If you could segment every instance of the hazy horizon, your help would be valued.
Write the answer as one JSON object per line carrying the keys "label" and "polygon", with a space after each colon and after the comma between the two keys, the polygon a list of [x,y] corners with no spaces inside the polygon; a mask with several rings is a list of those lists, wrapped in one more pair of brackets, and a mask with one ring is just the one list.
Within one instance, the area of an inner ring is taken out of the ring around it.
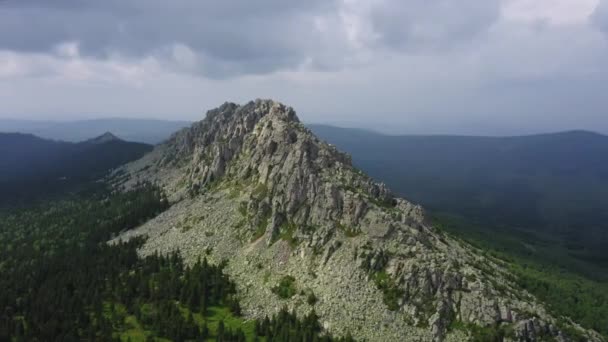
{"label": "hazy horizon", "polygon": [[[502,137],[552,134],[568,132],[582,131],[604,135],[608,135],[608,132],[604,132],[599,130],[575,128],[561,130],[517,131],[510,133],[489,132],[471,133],[456,130],[450,131],[441,131],[437,130],[425,131],[419,131],[405,127],[394,127],[378,125],[372,125],[348,121],[344,122],[328,121],[318,121],[314,122],[302,121],[306,126],[329,126],[344,129],[356,129],[384,135],[418,135],[473,136]],[[189,125],[197,121],[179,120],[172,120],[152,118],[108,117],[94,117],[89,119],[79,119],[75,120],[65,119],[32,119],[0,118],[0,125],[9,123],[8,128],[0,126],[0,132],[31,133],[35,133],[36,128],[41,129],[50,127],[80,123],[93,123],[145,122],[157,124],[167,123],[173,126],[181,124]]]}

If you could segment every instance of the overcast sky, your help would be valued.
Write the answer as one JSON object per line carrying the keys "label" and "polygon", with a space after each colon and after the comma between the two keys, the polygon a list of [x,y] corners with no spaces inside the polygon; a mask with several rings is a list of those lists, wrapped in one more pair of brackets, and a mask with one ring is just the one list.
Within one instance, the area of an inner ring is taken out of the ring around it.
{"label": "overcast sky", "polygon": [[199,120],[206,110],[227,101],[243,102],[256,98],[274,98],[294,107],[303,121],[382,129],[393,132],[473,134],[519,134],[570,129],[587,129],[608,133],[608,0],[220,0],[0,0],[0,117],[39,119],[75,119],[120,116]]}

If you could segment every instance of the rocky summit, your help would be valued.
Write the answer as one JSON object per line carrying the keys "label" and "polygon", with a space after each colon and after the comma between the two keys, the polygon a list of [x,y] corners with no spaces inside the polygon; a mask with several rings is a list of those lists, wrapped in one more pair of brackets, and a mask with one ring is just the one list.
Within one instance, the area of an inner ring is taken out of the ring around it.
{"label": "rocky summit", "polygon": [[164,189],[172,204],[170,209],[135,229],[127,231],[116,238],[124,240],[143,235],[148,237],[140,251],[141,255],[178,250],[190,261],[206,255],[213,263],[227,262],[226,271],[237,284],[244,315],[249,318],[271,315],[285,306],[302,314],[315,310],[326,330],[338,335],[352,334],[355,339],[370,341],[462,341],[490,335],[499,340],[522,341],[546,340],[567,341],[582,338],[592,341],[603,341],[597,333],[583,329],[566,317],[553,317],[536,298],[517,286],[505,263],[433,227],[426,219],[423,208],[393,195],[383,184],[377,183],[353,167],[350,157],[314,136],[298,119],[292,108],[270,100],[257,100],[243,105],[228,103],[208,112],[205,119],[179,132],[138,161],[128,164],[115,172],[112,180],[117,188],[129,189],[144,181],[156,183]]}

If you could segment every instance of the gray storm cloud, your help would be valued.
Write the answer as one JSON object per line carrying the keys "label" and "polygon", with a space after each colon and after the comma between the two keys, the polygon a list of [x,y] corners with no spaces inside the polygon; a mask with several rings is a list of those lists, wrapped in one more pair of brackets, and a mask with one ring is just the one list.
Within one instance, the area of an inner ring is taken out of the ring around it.
{"label": "gray storm cloud", "polygon": [[416,0],[397,5],[393,2],[388,2],[371,10],[370,16],[376,31],[380,35],[382,43],[392,47],[408,49],[433,48],[444,48],[460,42],[468,40],[487,30],[490,26],[498,20],[500,13],[500,1],[496,0],[481,1],[473,0],[454,1],[446,0],[432,1]]}
{"label": "gray storm cloud", "polygon": [[304,120],[389,129],[395,132],[484,134],[511,134],[579,128],[608,132],[608,98],[603,94],[608,72],[608,0],[319,0],[303,1],[281,0],[238,0],[216,1],[186,0],[0,0],[0,117],[26,116],[32,118],[118,116],[199,119],[201,110],[228,100],[240,102],[259,97],[273,97],[295,106]]}
{"label": "gray storm cloud", "polygon": [[[304,2],[271,0],[259,1],[174,1],[142,0],[120,1],[115,0],[93,1],[56,0],[52,1],[18,0],[10,0],[0,3],[0,45],[6,49],[31,52],[50,51],[58,44],[66,42],[77,42],[82,55],[108,59],[113,53],[135,58],[160,54],[176,45],[187,49],[203,61],[212,65],[203,71],[210,73],[262,73],[297,65],[302,62],[306,46],[297,45],[313,38],[311,15],[331,10],[332,5],[325,1],[308,1]],[[298,37],[296,43],[292,37]]]}
{"label": "gray storm cloud", "polygon": [[363,2],[323,0],[299,1],[272,0],[256,1],[208,1],[186,0],[175,1],[145,0],[83,0],[6,0],[0,3],[0,46],[6,49],[29,52],[51,52],[59,43],[76,42],[82,55],[105,59],[116,54],[128,57],[141,58],[146,56],[171,57],[178,62],[190,62],[189,69],[214,77],[230,76],[237,74],[257,74],[298,67],[304,64],[323,70],[340,69],[357,48],[372,46],[377,49],[416,48],[427,46],[444,46],[460,39],[465,40],[488,28],[498,18],[499,4],[497,0],[479,1],[467,0],[456,3],[448,0],[432,1],[377,1],[374,7]]}

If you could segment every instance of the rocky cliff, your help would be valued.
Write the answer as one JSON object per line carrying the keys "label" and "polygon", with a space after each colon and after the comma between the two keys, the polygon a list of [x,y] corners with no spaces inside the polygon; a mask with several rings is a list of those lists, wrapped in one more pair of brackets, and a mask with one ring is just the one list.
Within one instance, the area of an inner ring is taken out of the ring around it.
{"label": "rocky cliff", "polygon": [[[300,123],[293,109],[270,100],[259,100],[240,106],[229,102],[208,112],[205,119],[177,133],[139,161],[129,164],[117,172],[113,181],[117,187],[131,187],[141,181],[156,182],[164,188],[173,203],[169,210],[138,228],[124,233],[119,240],[147,234],[148,240],[141,250],[142,255],[179,249],[190,261],[205,253],[214,261],[228,260],[227,272],[237,283],[245,315],[256,318],[271,314],[286,306],[302,313],[315,309],[326,329],[339,335],[350,331],[355,338],[371,341],[459,341],[471,339],[482,331],[505,340],[571,340],[578,336],[594,341],[603,340],[595,332],[584,330],[565,317],[552,317],[534,297],[517,287],[501,261],[484,255],[478,250],[435,229],[426,221],[422,208],[392,194],[384,185],[375,182],[354,168],[349,157],[317,138]],[[277,291],[278,286],[289,287],[288,291]]]}

